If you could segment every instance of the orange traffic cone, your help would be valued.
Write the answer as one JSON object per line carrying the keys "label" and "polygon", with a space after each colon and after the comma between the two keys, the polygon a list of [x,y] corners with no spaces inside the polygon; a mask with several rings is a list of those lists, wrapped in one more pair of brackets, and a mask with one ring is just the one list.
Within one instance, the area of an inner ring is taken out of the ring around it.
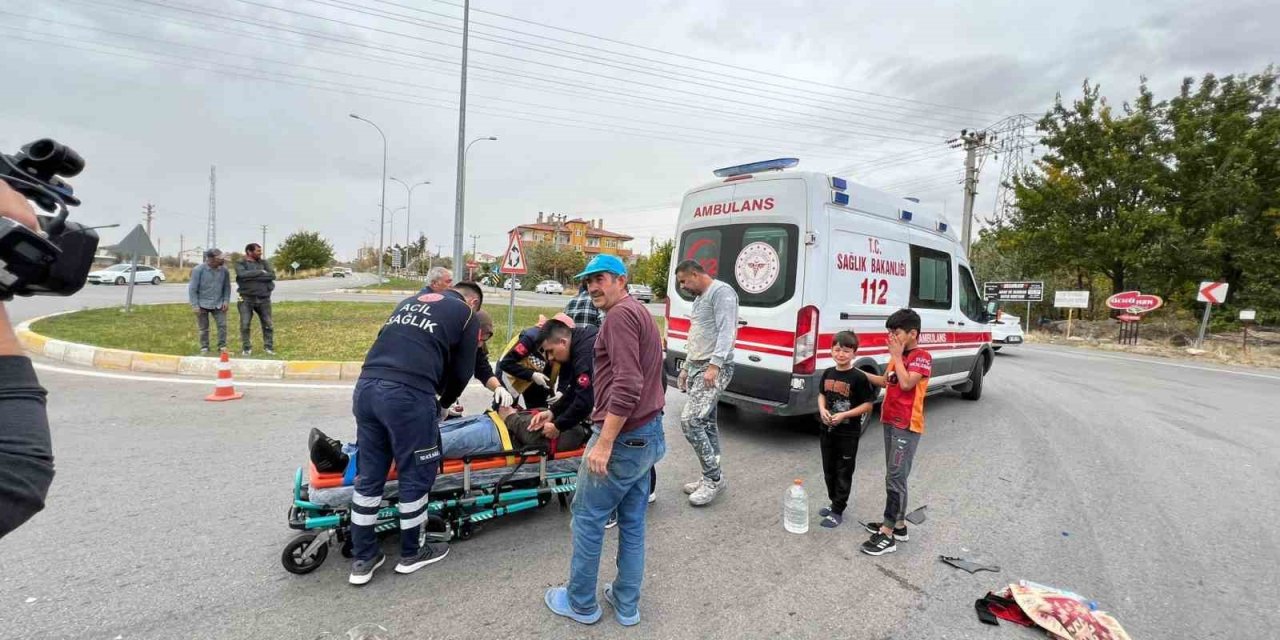
{"label": "orange traffic cone", "polygon": [[205,398],[206,401],[221,401],[236,400],[242,398],[244,394],[236,392],[234,388],[228,352],[223,349],[218,366],[218,373],[214,392]]}

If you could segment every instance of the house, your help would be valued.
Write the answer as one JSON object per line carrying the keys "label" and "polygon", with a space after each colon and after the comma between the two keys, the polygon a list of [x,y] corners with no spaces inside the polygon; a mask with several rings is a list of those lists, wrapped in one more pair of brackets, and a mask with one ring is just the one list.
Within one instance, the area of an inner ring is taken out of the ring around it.
{"label": "house", "polygon": [[525,244],[543,242],[579,249],[589,256],[602,253],[615,255],[628,260],[632,257],[632,251],[624,245],[634,237],[603,229],[603,219],[586,220],[579,218],[568,219],[564,214],[545,214],[539,211],[536,223],[521,225],[516,228]]}

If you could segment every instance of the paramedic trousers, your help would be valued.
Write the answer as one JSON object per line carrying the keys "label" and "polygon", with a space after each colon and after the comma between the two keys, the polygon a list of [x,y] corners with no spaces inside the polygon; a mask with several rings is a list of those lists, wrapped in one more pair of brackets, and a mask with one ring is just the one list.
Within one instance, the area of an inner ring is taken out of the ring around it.
{"label": "paramedic trousers", "polygon": [[904,521],[908,498],[907,481],[918,444],[920,435],[907,429],[900,429],[884,423],[883,428],[886,458],[886,488],[887,496],[883,522],[884,526],[894,528]]}
{"label": "paramedic trousers", "polygon": [[390,464],[395,461],[399,481],[398,511],[401,533],[401,558],[410,557],[418,553],[420,526],[427,518],[428,493],[436,477],[441,460],[437,419],[439,411],[434,395],[397,382],[374,379],[359,379],[353,394],[353,411],[357,424],[357,473],[351,518],[354,559],[368,561],[377,556],[379,546],[374,529]]}
{"label": "paramedic trousers", "polygon": [[856,419],[834,427],[820,426],[820,444],[823,472],[831,511],[841,516],[846,509],[852,486],[852,479],[854,474],[860,434],[860,419]]}
{"label": "paramedic trousers", "polygon": [[721,478],[721,450],[717,423],[719,398],[732,379],[734,368],[732,363],[727,363],[719,369],[715,385],[707,385],[703,379],[710,362],[689,362],[687,381],[688,400],[681,413],[681,426],[686,439],[692,446],[699,460],[703,476],[709,480],[718,482]]}
{"label": "paramedic trousers", "polygon": [[653,419],[629,432],[619,433],[614,443],[605,476],[590,473],[586,460],[599,438],[598,431],[589,439],[577,479],[577,488],[571,508],[572,516],[573,549],[567,589],[570,605],[578,613],[589,614],[598,610],[597,583],[606,522],[613,511],[618,513],[617,575],[613,583],[613,592],[620,615],[631,616],[636,614],[644,572],[645,552],[645,526],[651,469],[665,455],[666,447],[662,424],[663,414],[659,413]]}

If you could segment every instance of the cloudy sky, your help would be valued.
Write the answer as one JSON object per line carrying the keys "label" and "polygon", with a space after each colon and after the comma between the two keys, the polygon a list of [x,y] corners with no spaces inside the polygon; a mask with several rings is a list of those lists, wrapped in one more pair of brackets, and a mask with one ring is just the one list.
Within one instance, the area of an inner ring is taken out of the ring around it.
{"label": "cloudy sky", "polygon": [[[473,3],[467,136],[500,138],[475,144],[468,161],[466,245],[475,233],[480,251],[501,251],[507,229],[544,211],[604,219],[607,228],[634,235],[636,249],[672,235],[681,193],[707,180],[713,168],[777,156],[799,156],[802,168],[838,172],[856,181],[946,204],[948,216],[959,219],[961,154],[945,144],[963,128],[983,128],[1014,114],[1042,114],[1058,92],[1071,99],[1088,77],[1117,103],[1131,96],[1143,75],[1161,98],[1171,95],[1183,76],[1257,71],[1275,60],[1273,25],[1280,21],[1280,4],[1260,2],[992,2],[975,3],[764,1],[538,2],[479,0]],[[111,243],[141,219],[144,204],[156,205],[155,236],[163,253],[204,243],[210,165],[217,165],[218,244],[235,249],[262,236],[258,225],[268,224],[268,249],[295,229],[319,230],[348,258],[364,243],[377,244],[382,143],[374,128],[347,117],[354,112],[378,124],[389,138],[389,175],[416,184],[410,229],[452,252],[462,0],[43,0],[0,3],[0,44],[7,86],[0,104],[0,148],[8,152],[36,137],[55,137],[79,149],[89,166],[73,183],[85,203],[74,215],[85,223],[126,225],[104,233]],[[984,166],[978,211],[991,212],[999,168],[994,158]],[[386,189],[389,211],[406,205],[405,188],[391,182]],[[387,233],[403,242],[406,212],[397,211]]]}

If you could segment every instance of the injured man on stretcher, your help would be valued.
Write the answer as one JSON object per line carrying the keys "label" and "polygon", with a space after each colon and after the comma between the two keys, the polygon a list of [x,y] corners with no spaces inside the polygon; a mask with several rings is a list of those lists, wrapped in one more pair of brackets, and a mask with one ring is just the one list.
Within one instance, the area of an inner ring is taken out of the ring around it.
{"label": "injured man on stretcher", "polygon": [[[508,450],[519,450],[525,447],[541,445],[548,441],[541,428],[530,429],[536,412],[521,412],[513,408],[500,406],[483,414],[446,420],[440,424],[440,440],[441,452],[445,460],[496,453]],[[590,434],[585,425],[578,425],[559,432],[556,449],[560,451],[573,451],[584,445]]]}
{"label": "injured man on stretcher", "polygon": [[[469,456],[474,457],[541,445],[549,441],[544,432],[555,426],[548,420],[541,427],[530,429],[536,412],[522,412],[509,407],[498,407],[479,415],[449,419],[440,424],[440,445],[443,459],[457,459]],[[341,441],[330,437],[313,427],[309,440],[310,457],[317,470],[323,473],[353,472],[347,468],[353,460],[345,450]],[[590,434],[585,423],[558,432],[556,451],[575,451],[584,445]]]}

